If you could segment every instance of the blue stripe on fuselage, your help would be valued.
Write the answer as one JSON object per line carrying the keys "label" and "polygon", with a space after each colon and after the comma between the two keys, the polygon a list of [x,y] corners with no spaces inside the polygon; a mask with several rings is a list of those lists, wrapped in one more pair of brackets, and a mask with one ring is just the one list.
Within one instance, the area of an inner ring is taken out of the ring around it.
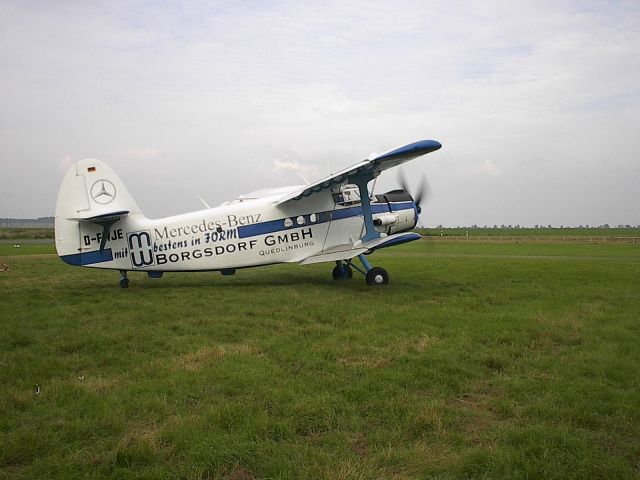
{"label": "blue stripe on fuselage", "polygon": [[[349,218],[363,215],[362,206],[358,206],[317,213],[315,222],[310,221],[311,214],[300,215],[304,218],[304,223],[301,225],[296,222],[297,217],[289,217],[295,223],[290,227],[284,227],[285,218],[248,225],[238,227],[238,234],[239,238],[245,238],[274,233],[291,229],[316,225],[334,220]],[[375,214],[399,211],[409,209],[415,210],[414,202],[402,202],[400,203],[381,203],[371,204],[372,213]]]}

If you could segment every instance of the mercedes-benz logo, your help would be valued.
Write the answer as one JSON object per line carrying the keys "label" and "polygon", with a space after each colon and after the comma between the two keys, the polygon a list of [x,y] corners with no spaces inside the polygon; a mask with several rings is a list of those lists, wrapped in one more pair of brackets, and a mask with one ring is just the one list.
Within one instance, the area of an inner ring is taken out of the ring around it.
{"label": "mercedes-benz logo", "polygon": [[116,189],[114,185],[111,181],[104,179],[95,181],[90,190],[90,194],[94,201],[100,204],[107,204],[111,202],[115,199],[116,195]]}

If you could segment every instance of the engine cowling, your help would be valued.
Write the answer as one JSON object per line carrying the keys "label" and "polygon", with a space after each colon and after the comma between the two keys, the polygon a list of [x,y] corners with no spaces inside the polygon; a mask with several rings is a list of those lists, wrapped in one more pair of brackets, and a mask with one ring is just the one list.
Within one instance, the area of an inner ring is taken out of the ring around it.
{"label": "engine cowling", "polygon": [[397,223],[399,219],[397,215],[389,213],[387,214],[383,214],[374,218],[373,222],[375,226],[388,226],[393,225]]}
{"label": "engine cowling", "polygon": [[[414,228],[417,222],[417,212],[414,200],[405,190],[394,190],[381,195],[376,195],[376,203],[385,203],[389,211],[374,216],[374,225],[378,231],[391,234],[408,231]],[[407,208],[410,201],[412,208]],[[401,210],[396,208],[402,204]]]}

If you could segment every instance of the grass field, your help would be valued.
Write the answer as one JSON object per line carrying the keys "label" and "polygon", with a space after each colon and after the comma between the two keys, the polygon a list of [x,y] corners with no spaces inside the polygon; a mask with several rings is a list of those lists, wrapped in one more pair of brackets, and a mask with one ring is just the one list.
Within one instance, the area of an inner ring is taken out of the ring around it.
{"label": "grass field", "polygon": [[[467,235],[472,236],[538,236],[542,237],[555,236],[573,237],[577,236],[600,237],[640,237],[640,228],[573,228],[569,227],[559,228],[504,228],[460,227],[456,228],[449,227],[445,228],[423,228],[415,230],[424,235],[433,236],[463,236]],[[0,240],[27,239],[54,239],[54,228],[31,228],[9,227],[0,227]]]}
{"label": "grass field", "polygon": [[0,227],[0,240],[7,239],[11,240],[16,239],[24,240],[25,239],[54,239],[54,228],[31,228],[9,227]]}
{"label": "grass field", "polygon": [[18,256],[10,245],[0,245],[0,262],[11,269],[0,273],[0,478],[179,478],[208,479],[325,478],[329,479],[418,478],[640,478],[640,245],[435,244],[416,242],[374,254],[369,260],[390,270],[392,284],[380,290],[367,287],[360,276],[340,285],[330,280],[330,265],[265,267],[224,277],[214,273],[173,274],[157,281],[133,272],[129,290],[118,289],[118,273],[69,267],[52,255],[53,245],[25,245]]}
{"label": "grass field", "polygon": [[536,236],[544,237],[553,236],[559,236],[574,237],[578,236],[597,237],[640,237],[640,228],[591,228],[577,227],[573,228],[569,227],[559,228],[502,228],[462,227],[454,228],[450,227],[448,228],[429,228],[417,229],[421,234],[431,236],[463,236],[467,235],[472,236]]}

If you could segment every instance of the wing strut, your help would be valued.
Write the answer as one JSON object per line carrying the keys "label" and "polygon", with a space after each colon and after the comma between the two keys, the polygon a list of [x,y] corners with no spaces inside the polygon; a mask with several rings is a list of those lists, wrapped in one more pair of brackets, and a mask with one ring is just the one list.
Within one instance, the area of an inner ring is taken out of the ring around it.
{"label": "wing strut", "polygon": [[363,172],[350,178],[349,180],[358,186],[359,190],[362,207],[364,223],[365,225],[365,234],[359,239],[362,243],[380,238],[380,233],[375,230],[372,215],[369,193],[367,185],[369,181],[373,180],[377,175],[375,172]]}

